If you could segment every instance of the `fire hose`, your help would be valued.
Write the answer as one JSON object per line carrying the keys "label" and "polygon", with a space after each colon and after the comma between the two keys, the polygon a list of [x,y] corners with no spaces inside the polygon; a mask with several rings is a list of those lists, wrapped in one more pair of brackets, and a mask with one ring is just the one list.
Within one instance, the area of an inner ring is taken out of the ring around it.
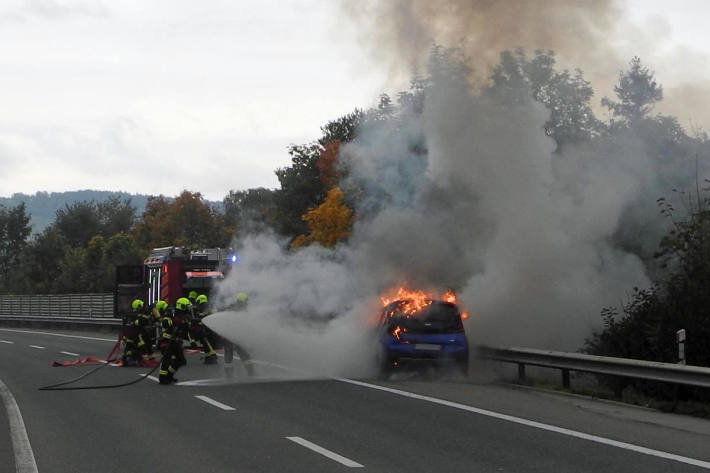
{"label": "fire hose", "polygon": [[107,385],[81,386],[67,386],[87,377],[108,365],[117,359],[112,358],[119,347],[120,347],[123,336],[121,332],[116,343],[106,358],[105,362],[100,365],[77,377],[63,382],[38,388],[38,389],[47,391],[52,390],[78,390],[101,389],[116,388],[128,386],[142,381],[147,378],[158,368],[159,364],[156,364],[151,370],[132,381],[123,383]]}

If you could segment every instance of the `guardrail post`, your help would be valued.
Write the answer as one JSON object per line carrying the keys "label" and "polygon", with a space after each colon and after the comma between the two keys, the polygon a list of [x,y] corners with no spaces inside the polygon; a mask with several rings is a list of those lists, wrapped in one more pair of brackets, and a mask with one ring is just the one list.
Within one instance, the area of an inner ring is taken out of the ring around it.
{"label": "guardrail post", "polygon": [[685,329],[681,329],[676,332],[676,341],[678,345],[678,352],[679,364],[684,365],[686,364],[686,352],[685,348],[686,340],[686,333]]}
{"label": "guardrail post", "polygon": [[562,369],[562,379],[563,387],[567,389],[571,388],[570,387],[570,373],[568,369]]}
{"label": "guardrail post", "polygon": [[521,363],[518,363],[518,380],[520,381],[524,381],[526,376],[525,375],[525,364]]}

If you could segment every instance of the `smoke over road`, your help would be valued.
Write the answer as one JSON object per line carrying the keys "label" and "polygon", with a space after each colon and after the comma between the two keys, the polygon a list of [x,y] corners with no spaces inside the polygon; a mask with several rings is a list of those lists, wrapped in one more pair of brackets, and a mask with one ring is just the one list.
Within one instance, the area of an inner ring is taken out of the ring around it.
{"label": "smoke over road", "polygon": [[[382,292],[401,285],[440,293],[453,288],[470,317],[465,324],[471,343],[530,346],[575,351],[600,323],[600,309],[625,302],[632,288],[649,286],[645,267],[637,257],[611,244],[622,217],[641,201],[651,196],[651,213],[656,198],[670,191],[659,184],[664,179],[637,136],[621,135],[604,151],[589,145],[559,149],[544,129],[550,111],[530,98],[509,102],[480,92],[472,83],[464,65],[452,63],[442,70],[431,69],[421,113],[399,109],[393,119],[362,125],[353,141],[342,146],[339,159],[348,173],[340,187],[360,190],[356,220],[349,241],[331,250],[313,246],[295,252],[284,249],[288,243],[271,234],[252,235],[239,241],[241,262],[221,287],[218,297],[226,301],[242,290],[251,296],[247,312],[225,312],[206,319],[210,328],[246,346],[255,356],[307,369],[323,375],[359,375],[371,370],[374,350],[372,331]],[[452,38],[471,48],[485,64],[514,41],[548,41],[544,44],[571,58],[591,41],[604,45],[603,36],[614,27],[615,8],[613,2],[473,2],[477,8],[463,9],[464,2],[411,2],[369,3],[370,12],[358,4],[348,10],[372,23],[382,56],[397,51],[398,60],[416,68],[433,39]],[[477,63],[473,74],[487,74],[489,70]],[[579,32],[575,27],[581,22],[588,26]],[[517,35],[506,36],[514,24]],[[650,235],[648,242],[657,242],[658,235]],[[593,54],[605,55],[603,46]]]}

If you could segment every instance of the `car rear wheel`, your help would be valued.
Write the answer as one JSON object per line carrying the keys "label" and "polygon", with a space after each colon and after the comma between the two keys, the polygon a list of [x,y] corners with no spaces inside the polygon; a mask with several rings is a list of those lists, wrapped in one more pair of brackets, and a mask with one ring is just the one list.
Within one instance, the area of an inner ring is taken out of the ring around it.
{"label": "car rear wheel", "polygon": [[462,376],[466,377],[468,376],[469,368],[469,363],[468,359],[464,360],[461,360],[457,362],[457,367],[458,371]]}
{"label": "car rear wheel", "polygon": [[385,380],[389,378],[392,372],[394,365],[394,361],[384,353],[380,353],[378,356],[378,375],[379,379]]}

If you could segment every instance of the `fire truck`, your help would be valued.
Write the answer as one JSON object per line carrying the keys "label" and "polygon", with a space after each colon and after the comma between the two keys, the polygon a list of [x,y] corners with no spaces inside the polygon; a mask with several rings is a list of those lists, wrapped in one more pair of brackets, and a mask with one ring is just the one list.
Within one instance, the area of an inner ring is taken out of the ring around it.
{"label": "fire truck", "polygon": [[115,317],[121,317],[131,312],[131,301],[136,298],[140,298],[150,305],[162,299],[172,306],[179,297],[185,297],[193,290],[200,294],[210,295],[215,283],[223,279],[231,267],[239,261],[236,253],[230,248],[214,248],[197,250],[181,247],[166,247],[153,249],[142,265],[118,266],[116,273]]}

